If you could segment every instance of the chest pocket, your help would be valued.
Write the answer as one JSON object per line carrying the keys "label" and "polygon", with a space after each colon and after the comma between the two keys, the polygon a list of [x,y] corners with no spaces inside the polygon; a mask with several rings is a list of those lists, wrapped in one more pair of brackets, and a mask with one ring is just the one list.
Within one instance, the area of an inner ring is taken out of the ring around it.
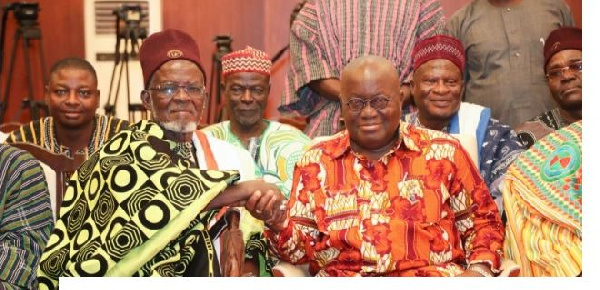
{"label": "chest pocket", "polygon": [[408,180],[398,182],[398,196],[391,199],[390,203],[393,214],[392,218],[397,218],[401,220],[410,220],[424,222],[436,222],[444,217],[442,210],[450,197],[450,195],[444,182],[440,182],[438,187],[434,188],[429,188],[425,186],[425,181],[420,179]]}

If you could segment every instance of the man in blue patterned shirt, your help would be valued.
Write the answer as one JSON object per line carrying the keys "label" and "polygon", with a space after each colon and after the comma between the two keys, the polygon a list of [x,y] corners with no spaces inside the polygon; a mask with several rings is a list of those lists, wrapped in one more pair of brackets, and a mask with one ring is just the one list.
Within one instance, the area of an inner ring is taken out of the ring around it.
{"label": "man in blue patterned shirt", "polygon": [[465,65],[465,54],[464,49],[460,41],[452,37],[444,35],[439,35],[422,40],[415,45],[413,52],[413,79],[411,83],[411,92],[418,111],[405,116],[405,120],[413,124],[434,130],[442,131],[460,136],[461,142],[467,138],[472,139],[477,146],[477,154],[478,168],[501,212],[503,212],[502,196],[499,187],[505,173],[511,163],[517,158],[523,147],[514,131],[509,127],[490,117],[490,109],[477,105],[460,101],[464,89],[463,76]]}

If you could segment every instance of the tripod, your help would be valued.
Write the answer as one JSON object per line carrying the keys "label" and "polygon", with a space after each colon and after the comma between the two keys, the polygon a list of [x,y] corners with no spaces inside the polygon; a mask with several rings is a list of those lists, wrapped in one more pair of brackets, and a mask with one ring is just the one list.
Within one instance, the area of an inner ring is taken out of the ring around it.
{"label": "tripod", "polygon": [[224,55],[232,52],[231,44],[233,40],[230,36],[224,35],[218,35],[212,40],[217,44],[217,49],[213,55],[211,71],[210,77],[211,77],[209,92],[210,92],[210,98],[208,106],[209,109],[207,117],[207,123],[212,124],[227,119],[226,112],[222,103],[220,93],[221,73],[222,71],[221,60]]}
{"label": "tripod", "polygon": [[[128,104],[129,119],[133,120],[134,113],[138,111],[142,112],[142,117],[145,118],[146,109],[141,105],[135,105],[131,103],[130,81],[129,72],[129,64],[130,56],[136,57],[139,50],[140,44],[147,36],[146,30],[139,26],[139,20],[134,21],[130,21],[126,19],[122,19],[123,11],[133,9],[137,9],[139,12],[139,7],[129,7],[128,6],[115,11],[117,18],[117,39],[115,47],[115,60],[111,76],[109,92],[107,102],[104,107],[105,109],[105,114],[114,116],[116,112],[116,105],[119,98],[124,68],[125,70],[126,87]],[[113,89],[118,67],[118,75],[115,91]],[[123,50],[121,52],[121,42],[124,41]],[[124,27],[118,25],[124,22]]]}
{"label": "tripod", "polygon": [[[41,101],[34,100],[34,89],[30,57],[31,40],[39,40],[39,55],[41,66],[43,83],[46,84],[47,80],[45,64],[41,39],[41,32],[38,20],[20,20],[17,14],[18,23],[19,25],[15,33],[13,47],[11,52],[9,68],[6,85],[3,97],[0,103],[0,121],[3,120],[5,112],[8,107],[8,102],[11,86],[15,62],[15,56],[19,41],[22,40],[22,47],[24,55],[27,80],[27,85],[28,93],[23,100],[22,106],[19,108],[18,112],[14,117],[15,121],[19,117],[23,108],[29,108],[32,120],[40,119],[40,110],[44,108],[44,113],[47,114],[46,110],[47,108],[43,100]],[[7,10],[14,8],[6,7],[3,17],[2,36],[3,41],[5,33]],[[0,70],[2,66],[2,61],[0,61]]]}

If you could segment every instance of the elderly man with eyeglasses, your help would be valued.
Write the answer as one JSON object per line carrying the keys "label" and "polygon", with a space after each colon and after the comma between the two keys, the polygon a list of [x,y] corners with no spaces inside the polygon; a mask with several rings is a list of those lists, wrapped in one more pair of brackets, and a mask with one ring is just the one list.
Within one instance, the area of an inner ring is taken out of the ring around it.
{"label": "elderly man with eyeglasses", "polygon": [[270,229],[266,232],[272,248],[279,257],[294,264],[308,263],[310,274],[320,276],[492,276],[499,271],[504,230],[498,210],[477,170],[465,151],[456,140],[441,132],[419,128],[401,121],[401,97],[398,73],[391,61],[378,56],[364,56],[351,61],[341,73],[341,95],[342,113],[348,128],[311,146],[297,165],[287,214],[277,216],[265,222]]}
{"label": "elderly man with eyeglasses", "polygon": [[563,27],[552,31],[548,37],[544,47],[544,69],[552,97],[558,106],[529,121],[522,124],[515,128],[520,139],[527,148],[531,147],[535,142],[550,133],[567,126],[582,119],[582,29],[574,27]]}
{"label": "elderly man with eyeglasses", "polygon": [[[42,257],[39,273],[40,288],[55,289],[58,285],[58,276],[231,276],[269,274],[266,253],[266,241],[260,238],[263,228],[259,222],[259,228],[244,227],[246,221],[252,218],[247,210],[227,206],[256,206],[256,201],[261,197],[263,211],[254,214],[259,218],[268,220],[272,210],[280,207],[283,197],[278,188],[261,180],[255,180],[253,163],[248,153],[220,140],[209,137],[196,130],[206,99],[205,76],[196,42],[186,33],[176,30],[167,30],[151,35],[139,49],[145,87],[141,94],[142,102],[152,114],[152,120],[144,120],[119,133],[88,159],[74,175],[65,194],[57,223]],[[249,268],[258,272],[247,273],[245,265],[254,263],[258,265]]]}

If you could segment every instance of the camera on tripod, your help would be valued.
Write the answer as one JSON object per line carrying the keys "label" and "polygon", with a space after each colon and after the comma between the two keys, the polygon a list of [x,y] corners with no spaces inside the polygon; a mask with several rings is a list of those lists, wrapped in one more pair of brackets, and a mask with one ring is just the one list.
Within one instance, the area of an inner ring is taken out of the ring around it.
{"label": "camera on tripod", "polygon": [[217,48],[217,52],[222,53],[226,53],[224,54],[231,52],[231,45],[232,41],[233,41],[231,37],[227,35],[217,35],[213,40],[216,44]]}
{"label": "camera on tripod", "polygon": [[12,10],[19,24],[19,25],[28,27],[36,25],[38,19],[40,8],[38,3],[19,2],[16,2],[5,5],[5,9],[7,11]]}
{"label": "camera on tripod", "polygon": [[144,17],[140,5],[122,5],[121,7],[114,10],[112,14],[117,15],[117,29],[118,33],[117,37],[120,39],[133,39],[131,40],[145,39],[147,36],[147,30],[141,27],[141,22]]}
{"label": "camera on tripod", "polygon": [[116,111],[116,105],[118,101],[121,89],[122,76],[125,77],[126,90],[128,103],[128,110],[130,114],[130,120],[133,120],[132,116],[132,112],[146,110],[141,106],[137,106],[131,103],[131,97],[129,75],[129,60],[137,58],[141,42],[148,36],[147,30],[142,27],[142,22],[147,15],[142,13],[142,9],[140,5],[130,5],[124,4],[119,8],[113,10],[113,15],[116,15],[116,27],[115,60],[111,76],[107,102],[104,107],[106,115],[115,115]]}
{"label": "camera on tripod", "polygon": [[18,26],[16,30],[12,50],[9,59],[10,61],[6,84],[2,98],[0,101],[0,122],[4,118],[11,91],[11,86],[15,63],[15,59],[19,41],[23,41],[23,53],[25,61],[25,65],[27,82],[27,93],[22,100],[23,107],[21,107],[15,116],[18,118],[22,108],[29,108],[32,120],[39,118],[40,109],[47,113],[44,101],[34,99],[34,81],[31,73],[32,69],[30,59],[30,50],[32,41],[39,41],[39,55],[41,67],[41,72],[43,83],[46,83],[47,79],[45,73],[45,64],[41,39],[41,31],[38,20],[40,9],[39,3],[33,2],[14,2],[4,6],[2,13],[2,21],[0,35],[0,74],[2,71],[4,56],[4,44],[8,15],[12,11],[17,22]]}

